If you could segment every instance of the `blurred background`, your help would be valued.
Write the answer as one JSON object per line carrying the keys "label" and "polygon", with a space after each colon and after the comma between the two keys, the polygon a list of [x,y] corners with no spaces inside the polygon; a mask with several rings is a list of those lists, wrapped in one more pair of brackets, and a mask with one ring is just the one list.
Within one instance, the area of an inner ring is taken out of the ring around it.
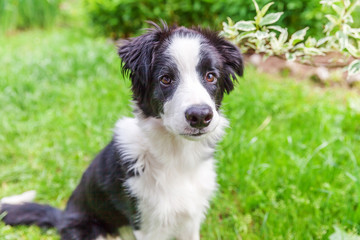
{"label": "blurred background", "polygon": [[[128,0],[0,0],[0,198],[35,189],[38,193],[36,201],[63,208],[84,171],[98,151],[104,147],[112,137],[112,128],[120,116],[132,116],[130,104],[130,80],[121,75],[119,59],[114,40],[140,35],[147,28],[146,19],[158,22],[161,18],[170,24],[208,27],[221,32],[228,16],[235,22],[242,20],[253,20],[256,13],[253,0],[172,0],[166,1],[146,0],[142,1]],[[202,240],[327,239],[331,240],[360,239],[360,88],[349,84],[342,84],[343,67],[330,83],[303,76],[307,69],[295,65],[295,74],[290,74],[284,59],[274,58],[266,64],[244,53],[247,62],[244,77],[237,80],[235,91],[224,98],[223,111],[230,121],[230,128],[217,150],[219,190],[213,200],[201,230]],[[309,26],[308,34],[316,39],[324,38],[324,24],[329,21],[324,15],[337,10],[323,7],[319,0],[278,0],[270,7],[269,13],[284,12],[277,24],[287,28],[290,34]],[[29,227],[12,228],[0,222],[0,239],[13,240],[26,239],[58,240],[56,231]],[[349,21],[354,29],[360,27],[360,7],[356,7]],[[347,4],[348,0],[323,0]],[[268,1],[258,0],[259,7],[263,7]],[[308,44],[313,47],[311,38]],[[267,67],[262,73],[258,70]]]}
{"label": "blurred background", "polygon": [[[138,34],[140,30],[146,26],[145,21],[150,20],[157,22],[162,19],[169,23],[187,26],[199,25],[218,30],[222,30],[222,24],[228,16],[235,21],[253,19],[255,9],[253,3],[249,0],[184,0],[178,1],[172,0],[166,1],[148,0],[144,1],[128,0],[1,0],[0,5],[0,25],[2,33],[33,28],[45,28],[68,25],[81,25],[107,37],[116,38],[132,36]],[[326,19],[324,17],[325,12],[318,0],[299,1],[291,0],[279,0],[272,7],[273,12],[285,12],[280,21],[280,25],[288,28],[290,33],[294,32],[307,26],[311,26],[309,33],[313,36],[321,36]],[[360,10],[356,9],[355,26],[360,27]],[[258,0],[259,6],[263,6],[270,1]]]}

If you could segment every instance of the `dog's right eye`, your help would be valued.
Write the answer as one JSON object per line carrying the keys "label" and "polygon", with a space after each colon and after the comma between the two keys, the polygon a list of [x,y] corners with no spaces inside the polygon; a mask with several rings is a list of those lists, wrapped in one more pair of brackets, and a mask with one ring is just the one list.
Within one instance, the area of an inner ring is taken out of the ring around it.
{"label": "dog's right eye", "polygon": [[160,80],[161,83],[166,86],[170,85],[172,81],[170,77],[166,75],[165,75],[161,77]]}

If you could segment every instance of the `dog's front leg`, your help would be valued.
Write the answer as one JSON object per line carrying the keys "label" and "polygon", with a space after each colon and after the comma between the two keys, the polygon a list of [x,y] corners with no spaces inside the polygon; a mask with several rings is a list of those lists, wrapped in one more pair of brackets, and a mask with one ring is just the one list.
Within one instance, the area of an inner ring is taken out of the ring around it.
{"label": "dog's front leg", "polygon": [[163,229],[162,231],[159,229],[149,232],[138,230],[139,231],[134,231],[134,234],[136,238],[136,240],[169,240],[171,239],[171,235],[168,233],[167,229]]}
{"label": "dog's front leg", "polygon": [[182,227],[181,229],[182,230],[177,233],[176,240],[200,240],[200,228],[201,220],[197,219],[187,221]]}
{"label": "dog's front leg", "polygon": [[177,237],[176,240],[200,240],[200,236],[199,232],[192,232],[194,233],[190,233],[190,234],[185,236]]}

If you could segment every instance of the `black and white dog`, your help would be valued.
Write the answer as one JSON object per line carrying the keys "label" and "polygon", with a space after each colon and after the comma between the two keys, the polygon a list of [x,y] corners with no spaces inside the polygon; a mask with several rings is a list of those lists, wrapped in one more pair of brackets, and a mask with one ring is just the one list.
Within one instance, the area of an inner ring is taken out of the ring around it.
{"label": "black and white dog", "polygon": [[43,227],[55,227],[63,240],[90,240],[118,236],[118,228],[129,224],[133,227],[136,238],[142,240],[165,240],[174,238],[180,240],[198,240],[201,223],[209,206],[209,201],[217,186],[213,155],[215,146],[224,133],[224,129],[228,123],[219,110],[224,94],[234,89],[233,81],[243,74],[243,61],[239,49],[212,31],[198,28],[193,28],[158,26],[154,24],[154,28],[143,35],[124,42],[119,48],[118,52],[123,62],[123,71],[131,75],[135,118],[122,118],[116,124],[112,141],[99,153],[85,172],[79,184],[70,198],[64,211],[49,206],[28,202],[25,195],[25,199],[11,198],[3,199],[1,207],[4,223],[11,225],[37,225]]}

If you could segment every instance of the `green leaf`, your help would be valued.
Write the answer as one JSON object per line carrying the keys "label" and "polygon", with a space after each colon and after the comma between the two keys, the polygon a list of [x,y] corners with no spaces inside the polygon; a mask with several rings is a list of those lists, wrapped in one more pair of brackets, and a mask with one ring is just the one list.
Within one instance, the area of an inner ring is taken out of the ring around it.
{"label": "green leaf", "polygon": [[227,17],[228,23],[229,26],[233,26],[234,24],[233,20],[229,17]]}
{"label": "green leaf", "polygon": [[268,26],[268,29],[272,29],[278,31],[278,32],[282,32],[286,29],[276,25],[273,26]]}
{"label": "green leaf", "polygon": [[349,35],[351,32],[351,28],[348,24],[344,23],[342,26],[342,30],[345,35]]}
{"label": "green leaf", "polygon": [[257,50],[255,49],[257,49],[256,45],[250,42],[247,42],[246,45],[247,46],[251,49]]}
{"label": "green leaf", "polygon": [[256,10],[257,15],[259,12],[260,14],[260,10],[258,5],[256,1],[257,0],[252,0]]}
{"label": "green leaf", "polygon": [[305,46],[308,47],[315,47],[316,45],[316,39],[311,37],[308,37],[305,43]]}
{"label": "green leaf", "polygon": [[[281,36],[280,34],[279,39],[276,38],[276,34],[275,33],[271,33],[273,34],[270,34],[270,44],[271,48],[269,49],[272,49],[273,53],[277,55],[281,55],[287,51],[287,47],[285,46]],[[284,34],[283,32],[282,34]],[[287,31],[286,32],[287,34]],[[286,39],[285,40],[286,42]]]}
{"label": "green leaf", "polygon": [[240,34],[236,37],[235,42],[238,43],[243,40],[243,39],[252,37],[252,38],[256,37],[255,33],[253,32],[244,32]]}
{"label": "green leaf", "polygon": [[341,51],[346,48],[346,47],[348,44],[348,36],[342,31],[337,31],[335,35],[338,38],[340,51]]}
{"label": "green leaf", "polygon": [[352,13],[359,4],[360,6],[360,1],[356,0],[358,1],[354,1],[354,3],[352,3],[350,7],[347,9],[347,13],[345,13],[351,15]]}
{"label": "green leaf", "polygon": [[351,2],[350,0],[345,0],[343,1],[346,9],[347,8],[350,6]]}
{"label": "green leaf", "polygon": [[347,23],[353,23],[354,21],[352,16],[350,15],[346,15],[343,19],[344,22]]}
{"label": "green leaf", "polygon": [[294,46],[295,45],[300,42],[304,40],[306,33],[309,28],[310,27],[307,27],[303,29],[298,31],[293,34],[292,35],[289,41],[290,45]]}
{"label": "green leaf", "polygon": [[270,36],[269,33],[262,31],[257,31],[255,35],[257,39],[261,40],[269,37]]}
{"label": "green leaf", "polygon": [[324,55],[324,52],[320,49],[313,47],[306,47],[302,50],[304,50],[304,54],[305,56],[320,55]]}
{"label": "green leaf", "polygon": [[287,41],[288,37],[288,32],[286,28],[285,31],[282,32],[279,36],[279,42],[283,44]]}
{"label": "green leaf", "polygon": [[337,4],[332,4],[331,6],[334,10],[339,16],[342,16],[345,11],[345,9],[340,7],[341,6],[335,5]]}
{"label": "green leaf", "polygon": [[357,40],[360,40],[360,28],[357,29],[351,28],[348,30],[350,31],[349,35]]}
{"label": "green leaf", "polygon": [[349,42],[348,43],[346,47],[346,48],[353,57],[360,58],[360,50],[356,48],[356,47]]}
{"label": "green leaf", "polygon": [[234,26],[231,26],[227,25],[224,21],[223,24],[223,31],[220,32],[220,35],[223,36],[227,37],[228,38],[233,38],[238,35],[238,31],[236,30]]}
{"label": "green leaf", "polygon": [[336,16],[330,14],[326,14],[325,16],[329,21],[335,25],[337,25],[339,21]]}
{"label": "green leaf", "polygon": [[274,4],[274,2],[271,2],[267,4],[261,9],[261,13],[263,17],[264,15],[265,17],[266,13],[270,7],[270,6]]}
{"label": "green leaf", "polygon": [[235,24],[235,28],[238,30],[245,31],[251,31],[256,30],[256,28],[252,21],[240,21]]}
{"label": "green leaf", "polygon": [[316,47],[318,47],[324,44],[325,43],[330,41],[333,37],[331,36],[326,37],[322,38],[317,41]]}
{"label": "green leaf", "polygon": [[305,44],[304,43],[300,43],[298,44],[292,49],[297,50],[301,50],[305,49]]}
{"label": "green leaf", "polygon": [[283,13],[284,12],[280,12],[276,13],[271,13],[263,17],[260,21],[259,25],[262,26],[263,26],[275,23],[276,22],[279,20]]}
{"label": "green leaf", "polygon": [[321,4],[326,6],[330,6],[337,2],[341,1],[339,0],[321,0],[320,3]]}
{"label": "green leaf", "polygon": [[331,22],[327,22],[329,23],[326,23],[324,29],[324,34],[325,32],[328,36],[333,29],[334,29],[335,25],[335,24]]}

